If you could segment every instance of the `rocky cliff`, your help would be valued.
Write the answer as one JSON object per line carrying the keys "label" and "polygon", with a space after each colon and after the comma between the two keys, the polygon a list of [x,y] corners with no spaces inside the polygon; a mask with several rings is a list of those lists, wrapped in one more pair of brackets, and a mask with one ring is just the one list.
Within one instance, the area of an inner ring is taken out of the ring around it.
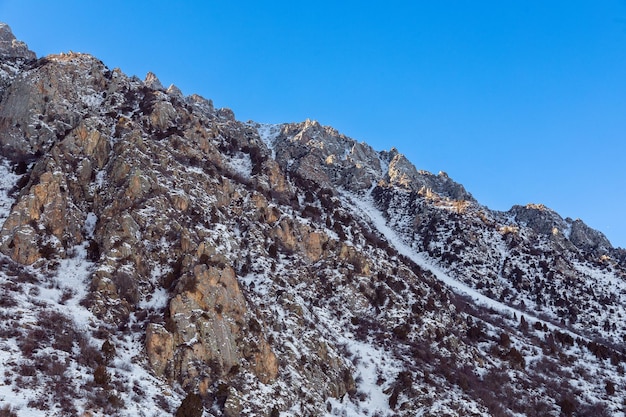
{"label": "rocky cliff", "polygon": [[91,55],[72,53],[38,58],[0,24],[0,124],[2,211],[0,272],[2,312],[0,368],[5,371],[0,396],[6,415],[327,415],[495,415],[623,415],[623,348],[626,287],[624,253],[579,220],[565,219],[542,205],[515,206],[508,212],[492,212],[446,175],[417,170],[397,149],[380,152],[313,121],[275,125],[238,122],[230,109],[216,109],[211,101],[198,96],[185,96],[174,86],[165,89],[153,73],[142,80],[111,69]]}

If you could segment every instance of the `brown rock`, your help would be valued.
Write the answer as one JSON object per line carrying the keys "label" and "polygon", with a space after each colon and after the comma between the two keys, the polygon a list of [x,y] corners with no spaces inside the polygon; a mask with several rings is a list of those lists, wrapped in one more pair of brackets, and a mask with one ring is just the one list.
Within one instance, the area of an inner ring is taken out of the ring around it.
{"label": "brown rock", "polygon": [[[212,379],[225,376],[233,367],[240,366],[242,359],[242,349],[247,350],[243,330],[247,311],[245,299],[241,291],[233,269],[229,267],[217,268],[199,264],[193,268],[193,277],[189,276],[184,278],[188,283],[183,291],[170,301],[170,313],[174,327],[173,338],[175,347],[174,352],[175,374],[179,375],[184,386],[208,387],[209,382],[201,378],[202,374],[194,364],[199,362],[210,364]],[[261,382],[266,383],[275,379],[278,374],[278,362],[268,343],[261,337],[251,357],[252,369]]]}
{"label": "brown rock", "polygon": [[3,245],[3,250],[4,248],[15,261],[25,264],[31,264],[38,260],[41,256],[39,249],[35,231],[30,225],[22,225],[15,229],[14,233],[12,235],[12,240],[9,241],[7,245]]}
{"label": "brown rock", "polygon": [[176,111],[170,102],[166,101],[158,101],[154,106],[153,111],[150,117],[151,123],[158,129],[164,131],[170,127],[175,125],[177,115]]}
{"label": "brown rock", "polygon": [[149,362],[156,375],[160,376],[164,374],[169,363],[173,358],[173,336],[161,325],[151,323],[147,326],[146,335],[146,350]]}
{"label": "brown rock", "polygon": [[[198,264],[194,269],[194,276],[186,278],[194,283],[193,287],[174,297],[170,303],[170,314],[175,325],[175,343],[182,352],[176,356],[180,359],[175,363],[181,375],[187,375],[187,383],[192,383],[197,376],[191,369],[194,361],[212,362],[216,364],[217,377],[239,363],[240,357],[237,338],[240,327],[237,323],[241,323],[246,312],[245,301],[235,278],[234,270],[228,267],[221,269]],[[201,315],[197,315],[197,311],[202,311]]]}
{"label": "brown rock", "polygon": [[129,181],[129,185],[126,191],[126,197],[132,200],[140,199],[145,195],[150,192],[151,186],[150,182],[143,174],[140,170],[135,170],[131,175]]}
{"label": "brown rock", "polygon": [[[37,254],[41,248],[37,248],[44,236],[49,242],[49,247],[54,248],[59,255],[63,255],[63,242],[80,243],[82,239],[81,223],[83,219],[76,213],[68,207],[67,185],[63,176],[60,172],[45,172],[39,176],[38,183],[32,186],[29,191],[20,197],[0,230],[1,246],[3,252],[9,254],[16,261],[27,264],[31,264],[40,258]],[[36,229],[32,226],[36,222],[41,226]],[[49,236],[54,236],[57,240],[50,241]]]}
{"label": "brown rock", "polygon": [[271,382],[277,378],[279,369],[278,368],[278,359],[267,342],[262,338],[258,347],[258,351],[253,356],[253,368],[255,373],[261,382],[267,384]]}
{"label": "brown rock", "polygon": [[82,153],[93,160],[96,168],[102,169],[107,161],[109,156],[110,148],[109,142],[100,132],[95,126],[90,126],[91,122],[89,121],[83,121],[72,133],[75,138],[76,144],[82,151]]}
{"label": "brown rock", "polygon": [[295,250],[297,246],[297,241],[295,233],[293,227],[293,222],[289,219],[285,218],[280,221],[274,229],[274,233],[277,240],[280,241],[283,246],[289,250]]}
{"label": "brown rock", "polygon": [[311,232],[304,235],[304,249],[306,257],[310,260],[314,262],[319,260],[322,256],[324,252],[323,249],[323,245],[327,240],[328,242],[328,238],[325,234],[317,232]]}

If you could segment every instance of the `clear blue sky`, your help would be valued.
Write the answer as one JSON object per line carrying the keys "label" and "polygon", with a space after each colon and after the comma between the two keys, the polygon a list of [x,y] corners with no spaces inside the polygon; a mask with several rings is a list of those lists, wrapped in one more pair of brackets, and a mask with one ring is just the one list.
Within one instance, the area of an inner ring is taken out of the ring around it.
{"label": "clear blue sky", "polygon": [[186,94],[196,93],[214,100],[215,106],[232,108],[239,119],[266,122],[299,121],[310,118],[332,126],[349,136],[381,150],[395,146],[419,168],[435,172],[443,170],[469,190],[482,203],[494,209],[507,210],[514,204],[543,203],[566,217],[579,218],[605,233],[616,246],[626,247],[626,37],[626,0],[558,0],[358,1],[136,1],[66,1],[0,0],[0,20],[9,24],[18,38],[24,41],[40,56],[69,50],[92,53],[109,65],[143,78],[148,71],[154,71],[165,86],[174,83]]}

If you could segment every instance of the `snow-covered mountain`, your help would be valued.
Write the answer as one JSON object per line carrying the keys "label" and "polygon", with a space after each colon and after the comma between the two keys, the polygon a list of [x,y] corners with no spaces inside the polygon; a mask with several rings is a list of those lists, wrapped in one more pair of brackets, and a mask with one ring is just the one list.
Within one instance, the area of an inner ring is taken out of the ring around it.
{"label": "snow-covered mountain", "polygon": [[0,416],[561,416],[624,416],[625,355],[626,253],[579,220],[565,219],[542,205],[515,206],[508,212],[492,212],[449,176],[417,170],[397,149],[379,152],[314,121],[268,125],[237,121],[230,109],[215,109],[211,101],[198,96],[185,96],[174,86],[165,89],[153,73],[141,80],[110,69],[92,55],[70,53],[38,58],[0,24],[0,361]]}

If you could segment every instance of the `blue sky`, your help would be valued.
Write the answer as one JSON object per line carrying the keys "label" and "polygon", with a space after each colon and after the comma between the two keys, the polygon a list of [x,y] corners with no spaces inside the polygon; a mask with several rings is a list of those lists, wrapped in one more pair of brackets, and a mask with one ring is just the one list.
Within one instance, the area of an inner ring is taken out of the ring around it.
{"label": "blue sky", "polygon": [[9,24],[18,38],[25,41],[39,56],[71,50],[92,53],[109,65],[143,78],[148,71],[155,72],[165,86],[174,83],[186,94],[196,93],[214,100],[215,106],[232,108],[239,119],[279,123],[313,118],[379,150],[395,146],[421,170],[444,171],[467,188],[481,203],[498,210],[507,210],[514,204],[543,203],[566,217],[579,218],[605,233],[615,246],[626,247],[626,165],[622,162],[626,153],[626,1],[460,0],[367,2],[345,1],[288,2],[234,1],[70,1],[0,0],[0,20]]}

